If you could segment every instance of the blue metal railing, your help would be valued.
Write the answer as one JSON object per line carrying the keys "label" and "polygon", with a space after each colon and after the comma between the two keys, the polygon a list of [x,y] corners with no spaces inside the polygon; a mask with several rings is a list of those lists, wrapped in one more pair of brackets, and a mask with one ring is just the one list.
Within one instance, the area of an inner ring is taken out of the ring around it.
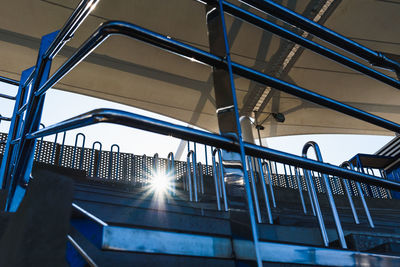
{"label": "blue metal railing", "polygon": [[[92,111],[49,127],[38,130],[46,91],[55,84],[111,35],[122,35],[142,41],[178,55],[191,58],[216,68],[227,70],[230,77],[236,122],[239,125],[238,108],[233,76],[235,74],[290,94],[392,131],[400,133],[400,124],[385,119],[278,79],[231,61],[224,17],[224,10],[257,26],[271,31],[283,37],[296,42],[316,52],[399,89],[399,82],[387,76],[297,35],[288,32],[225,1],[201,1],[215,6],[221,20],[226,54],[218,56],[151,31],[130,23],[115,21],[106,22],[49,78],[49,74],[52,60],[93,8],[97,1],[83,0],[60,31],[45,36],[42,41],[36,66],[29,76],[25,74],[20,83],[20,90],[31,87],[30,98],[26,105],[20,103],[14,111],[13,121],[19,111],[26,111],[25,120],[22,129],[18,137],[13,133],[6,145],[19,144],[6,153],[6,168],[2,168],[2,178],[7,180],[9,195],[7,202],[7,210],[16,210],[24,194],[15,195],[16,189],[20,188],[19,192],[24,192],[23,185],[28,183],[31,170],[36,139],[49,135],[102,122],[108,122],[124,125],[157,133],[171,135],[175,137],[231,151],[240,152],[242,167],[246,164],[245,155],[251,156],[303,168],[308,181],[315,208],[318,213],[318,205],[310,170],[322,173],[327,195],[331,195],[329,182],[326,174],[400,191],[400,184],[392,181],[384,180],[372,175],[331,165],[271,149],[243,142],[240,127],[236,136],[227,137],[173,124],[127,112],[103,109]],[[315,35],[363,58],[369,60],[372,64],[389,68],[399,72],[399,63],[386,58],[383,54],[366,48],[270,1],[242,0],[285,21],[304,29]],[[243,168],[246,193],[257,262],[261,265],[258,247],[258,237],[255,226],[253,202],[246,168]],[[191,153],[194,175],[196,175],[196,162],[194,153]],[[338,229],[335,209],[330,201]],[[148,172],[143,179],[148,183]],[[289,187],[289,181],[286,173],[286,183]],[[222,160],[220,156],[219,161],[222,169]],[[79,167],[82,166],[82,153]],[[252,183],[254,186],[257,180],[253,179]],[[187,172],[191,171],[189,163]],[[197,200],[197,189],[194,193]]]}

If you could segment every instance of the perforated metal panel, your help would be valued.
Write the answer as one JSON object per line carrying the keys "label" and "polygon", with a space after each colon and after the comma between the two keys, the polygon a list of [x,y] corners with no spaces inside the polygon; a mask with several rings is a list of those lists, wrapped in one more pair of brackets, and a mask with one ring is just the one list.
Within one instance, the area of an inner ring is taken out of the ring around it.
{"label": "perforated metal panel", "polygon": [[[100,151],[87,148],[74,147],[65,145],[64,147],[57,143],[38,140],[36,145],[35,156],[36,161],[86,171],[86,176],[115,181],[121,181],[129,183],[143,183],[147,182],[149,178],[157,172],[163,175],[167,173],[167,168],[168,160],[163,158],[158,159],[156,166],[154,164],[154,158],[143,155],[136,155],[129,153],[121,153],[106,151]],[[294,167],[277,162],[269,162],[271,173],[271,179],[273,186],[294,189],[298,189],[298,186]],[[361,184],[364,194],[369,197],[378,198],[389,198],[388,191],[383,188]],[[329,181],[334,195],[343,195],[344,191],[343,184],[340,178],[329,176]],[[316,172],[310,172],[315,188],[318,193],[325,193],[325,188],[321,174]],[[186,161],[175,161],[175,173],[178,180],[186,175],[187,169],[187,165]],[[308,191],[308,187],[304,175],[304,170],[299,170],[299,178],[302,186],[302,190]],[[211,165],[206,166],[202,165],[202,174],[213,175],[213,169]],[[351,194],[355,197],[359,195],[354,181],[349,181]],[[364,172],[383,178],[380,170],[368,170]],[[0,141],[6,142],[7,134],[0,133]],[[0,142],[0,154],[4,154],[5,144]],[[268,184],[268,179],[265,178]]]}

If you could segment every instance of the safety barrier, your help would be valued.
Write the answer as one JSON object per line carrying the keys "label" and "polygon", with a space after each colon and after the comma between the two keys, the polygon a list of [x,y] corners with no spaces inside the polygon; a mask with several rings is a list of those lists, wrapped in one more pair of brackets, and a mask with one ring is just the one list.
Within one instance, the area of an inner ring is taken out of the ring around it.
{"label": "safety barrier", "polygon": [[[190,58],[218,69],[225,69],[229,75],[236,124],[239,125],[239,115],[233,76],[234,74],[271,87],[277,90],[290,94],[392,131],[400,133],[400,125],[393,122],[270,76],[232,61],[230,55],[224,16],[225,12],[229,13],[256,26],[284,37],[355,70],[394,87],[400,90],[400,82],[368,67],[316,44],[302,39],[299,35],[291,34],[259,17],[223,0],[203,0],[199,2],[212,6],[211,12],[221,20],[224,50],[220,56],[202,50],[132,24],[120,21],[110,21],[102,24],[90,38],[49,78],[50,70],[52,60],[90,12],[97,1],[87,1],[83,0],[60,31],[43,37],[36,66],[23,72],[19,83],[20,89],[18,93],[5,153],[1,170],[1,184],[6,184],[9,192],[7,203],[7,210],[12,211],[16,210],[23,196],[30,179],[30,173],[34,158],[36,140],[42,137],[102,122],[114,123],[166,135],[231,151],[240,153],[244,176],[244,186],[250,218],[251,230],[257,263],[262,265],[258,244],[259,240],[257,232],[254,211],[254,206],[258,201],[253,202],[257,195],[251,192],[256,183],[252,168],[249,182],[246,164],[246,155],[302,168],[318,219],[320,215],[312,171],[322,174],[315,181],[319,180],[319,188],[328,195],[342,247],[346,247],[341,235],[340,228],[330,183],[340,184],[335,177],[341,177],[354,181],[368,184],[367,190],[371,190],[370,194],[374,195],[377,191],[373,185],[400,191],[400,184],[377,177],[373,174],[359,172],[271,149],[243,142],[240,126],[237,130],[237,136],[223,136],[172,124],[135,114],[114,110],[101,109],[92,111],[54,125],[38,130],[46,91],[54,85],[111,35],[120,35],[135,39],[184,57]],[[315,35],[371,62],[372,64],[392,69],[399,73],[399,63],[387,58],[381,53],[368,49],[271,1],[241,0],[246,3],[254,6],[259,10],[269,13],[288,23],[306,30]],[[192,163],[187,164],[188,184],[193,181],[195,200],[197,201],[196,159],[194,152],[187,155],[192,157]],[[90,158],[82,146],[79,169],[85,165],[84,159]],[[291,174],[290,180],[285,172],[285,183],[289,186],[297,181]],[[28,101],[25,93],[28,85],[32,87]],[[77,149],[76,144],[73,153],[72,166],[74,166]],[[319,219],[322,235],[324,230],[323,220]],[[142,165],[147,165],[147,157],[143,157]],[[148,183],[148,173],[145,173],[144,183]],[[193,164],[193,179],[189,178]],[[249,168],[252,162],[247,159]],[[262,216],[256,215],[259,222]],[[23,123],[21,117],[25,112]],[[112,162],[110,154],[107,159]],[[193,191],[189,185],[189,193]],[[326,246],[327,238],[323,238]]]}

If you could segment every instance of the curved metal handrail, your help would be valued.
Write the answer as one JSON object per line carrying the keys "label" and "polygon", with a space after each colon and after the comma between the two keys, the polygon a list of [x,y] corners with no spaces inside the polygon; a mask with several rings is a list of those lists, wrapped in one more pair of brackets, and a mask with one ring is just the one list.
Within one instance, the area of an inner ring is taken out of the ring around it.
{"label": "curved metal handrail", "polygon": [[[361,187],[360,183],[357,181],[355,181],[356,187],[361,200],[363,206],[369,223],[370,227],[373,228],[375,227],[371,216],[369,210],[368,206],[365,199],[364,194]],[[354,171],[354,167],[352,163],[348,161],[344,161],[340,166],[344,168],[349,168]],[[343,181],[347,181],[347,179],[343,179]]]}
{"label": "curved metal handrail", "polygon": [[[195,154],[193,150],[190,150],[187,155],[187,174],[186,172],[187,178],[187,182],[189,194],[189,200],[193,202],[193,193],[194,195],[194,201],[198,203],[197,184],[197,170]],[[193,168],[193,180],[192,177],[192,166]],[[191,164],[190,160],[191,158],[192,162]]]}
{"label": "curved metal handrail", "polygon": [[[331,209],[335,224],[339,240],[342,248],[346,249],[347,247],[343,231],[333,197],[332,191],[330,186],[329,179],[327,175],[323,173],[322,175],[325,186],[326,192]],[[308,149],[312,147],[314,150],[318,161],[323,162],[322,156],[319,147],[317,143],[312,141],[308,141],[304,146],[302,152],[302,156],[307,158]],[[317,211],[317,215],[319,220],[323,221],[323,220],[316,194],[314,189],[313,195],[315,207]],[[310,183],[312,189],[314,183],[310,177]],[[328,240],[327,234],[325,242],[329,241]],[[329,245],[326,242],[325,245]]]}
{"label": "curved metal handrail", "polygon": [[93,175],[94,177],[98,177],[98,173],[100,165],[102,155],[102,143],[98,141],[95,141],[92,145],[90,161],[89,166],[89,175],[92,175],[92,169],[94,157],[95,151],[95,145],[97,144],[99,147],[99,156],[97,162],[97,168],[95,169],[95,173]]}
{"label": "curved metal handrail", "polygon": [[[124,111],[112,109],[98,109],[86,113],[34,132],[27,135],[25,139],[34,139],[64,131],[71,130],[99,123],[112,123],[126,126],[187,140],[195,140],[200,143],[206,144],[228,150],[238,152],[239,148],[238,142],[228,137],[163,121],[148,117]],[[365,174],[336,166],[269,148],[248,143],[244,143],[246,155],[253,156],[280,162],[303,168],[341,177],[346,177],[347,179],[375,185],[394,190],[400,191],[400,183]]]}
{"label": "curved metal handrail", "polygon": [[112,175],[113,155],[113,148],[117,148],[117,158],[116,167],[115,178],[118,179],[119,162],[120,156],[120,148],[117,144],[113,144],[110,149],[109,156],[109,161],[108,178],[111,179],[112,177],[111,173]]}
{"label": "curved metal handrail", "polygon": [[74,148],[73,153],[72,164],[72,168],[75,168],[75,161],[77,145],[78,140],[79,136],[82,136],[82,143],[80,156],[79,165],[79,169],[82,169],[83,160],[84,156],[84,151],[86,136],[82,133],[78,133],[77,135],[76,133]]}
{"label": "curved metal handrail", "polygon": [[[225,180],[223,171],[222,154],[220,149],[215,148],[212,153],[213,169],[215,185],[216,185],[216,195],[218,191],[220,193],[217,197],[217,204],[218,208],[220,206],[219,201],[219,197],[222,197],[224,205],[224,210],[228,212],[228,206],[226,190],[225,185]],[[219,164],[216,163],[215,157],[218,152],[218,158]]]}

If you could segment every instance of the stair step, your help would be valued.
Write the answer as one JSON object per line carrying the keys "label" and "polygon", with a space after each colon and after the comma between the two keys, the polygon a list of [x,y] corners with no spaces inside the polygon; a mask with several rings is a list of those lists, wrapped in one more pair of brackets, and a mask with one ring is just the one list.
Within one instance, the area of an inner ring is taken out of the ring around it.
{"label": "stair step", "polygon": [[120,206],[109,204],[75,200],[75,203],[82,208],[108,224],[113,225],[122,225],[137,226],[155,229],[166,229],[174,231],[223,235],[229,236],[231,232],[229,220],[219,218],[215,218],[196,215],[190,215],[164,211],[135,208]]}

